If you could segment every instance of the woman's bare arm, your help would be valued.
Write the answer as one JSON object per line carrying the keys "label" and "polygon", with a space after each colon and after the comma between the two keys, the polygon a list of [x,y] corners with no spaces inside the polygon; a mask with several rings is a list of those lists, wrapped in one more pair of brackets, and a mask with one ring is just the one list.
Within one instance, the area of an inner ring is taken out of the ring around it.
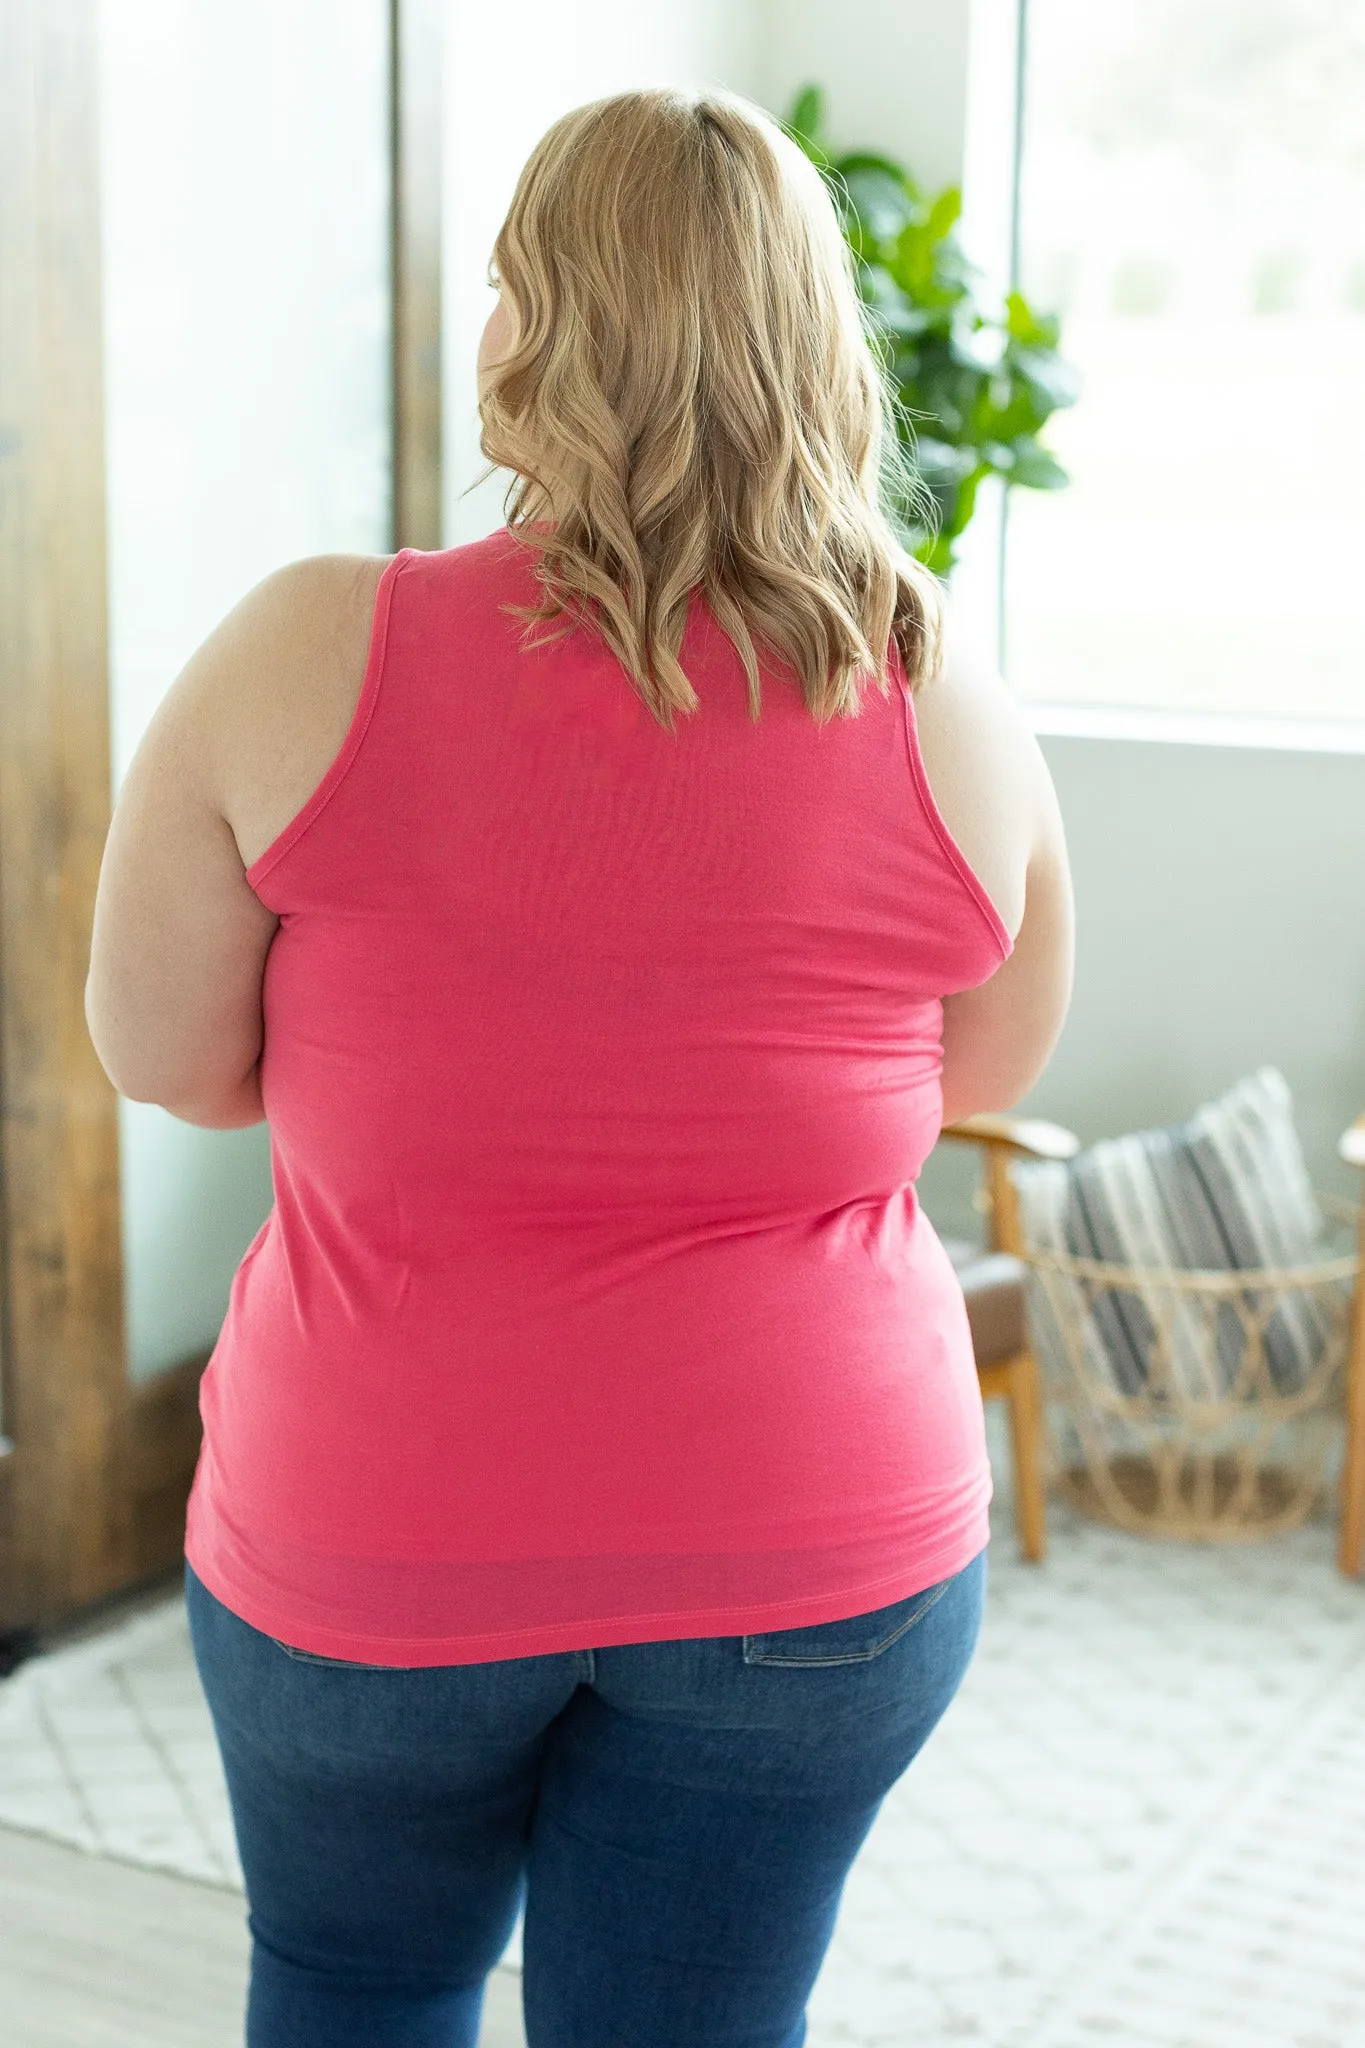
{"label": "woman's bare arm", "polygon": [[1064,830],[1052,780],[1038,744],[1010,691],[980,650],[951,629],[943,668],[917,699],[917,723],[926,773],[945,824],[1015,939],[1011,956],[982,986],[944,999],[943,1121],[1010,1107],[1027,1094],[1042,1073],[1061,1033],[1071,997],[1074,966],[1074,903]]}

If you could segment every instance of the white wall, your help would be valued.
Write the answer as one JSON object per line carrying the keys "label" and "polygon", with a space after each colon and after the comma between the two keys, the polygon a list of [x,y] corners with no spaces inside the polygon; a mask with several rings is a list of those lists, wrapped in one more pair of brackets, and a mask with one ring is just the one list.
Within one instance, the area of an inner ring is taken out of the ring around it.
{"label": "white wall", "polygon": [[1089,1138],[1177,1116],[1264,1061],[1280,1065],[1294,1091],[1299,1129],[1321,1184],[1350,1194],[1353,1182],[1333,1156],[1341,1128],[1365,1110],[1365,756],[1055,737],[1044,742],[1070,835],[1078,905],[1078,977],[1072,1013],[1051,1068],[1031,1099],[1041,1113],[1056,1115]]}
{"label": "white wall", "polygon": [[831,135],[844,147],[876,148],[905,161],[921,183],[936,187],[957,181],[961,176],[966,70],[971,22],[968,0],[762,0],[754,96],[775,113],[784,114],[798,89],[810,82],[824,87],[826,122]]}

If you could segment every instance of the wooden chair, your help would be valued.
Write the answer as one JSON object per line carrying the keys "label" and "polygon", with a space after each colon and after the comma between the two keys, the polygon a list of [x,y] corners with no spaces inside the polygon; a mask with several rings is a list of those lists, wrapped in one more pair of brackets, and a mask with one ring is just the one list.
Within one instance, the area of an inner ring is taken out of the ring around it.
{"label": "wooden chair", "polygon": [[982,1155],[986,1244],[945,1237],[943,1241],[963,1286],[983,1398],[1008,1402],[1018,1538],[1024,1558],[1039,1563],[1046,1553],[1045,1429],[1039,1368],[1028,1342],[1025,1302],[1026,1269],[1018,1256],[1021,1243],[1017,1198],[1009,1172],[1010,1161],[1019,1158],[1066,1160],[1079,1151],[1079,1140],[1071,1132],[1041,1120],[1002,1114],[983,1114],[964,1119],[943,1129],[941,1141],[975,1146]]}
{"label": "wooden chair", "polygon": [[[1045,1554],[1044,1429],[1038,1368],[1027,1343],[1023,1267],[1017,1257],[1021,1242],[1016,1194],[1008,1173],[1010,1160],[1021,1157],[1067,1159],[1075,1154],[1079,1143],[1071,1133],[1048,1123],[1003,1114],[968,1118],[943,1130],[943,1140],[977,1145],[985,1154],[986,1247],[944,1238],[966,1294],[983,1396],[1009,1401],[1019,1539],[1024,1556],[1036,1562]],[[1365,1201],[1359,1219],[1360,1271],[1355,1287],[1346,1375],[1346,1409],[1338,1561],[1343,1575],[1358,1576],[1365,1561]],[[1348,1164],[1365,1170],[1365,1120],[1363,1116],[1340,1138],[1339,1155]]]}
{"label": "wooden chair", "polygon": [[[1362,1203],[1359,1227],[1360,1271],[1356,1279],[1346,1377],[1346,1428],[1342,1482],[1338,1562],[1342,1572],[1350,1577],[1359,1574],[1365,1549],[1365,1203]],[[1339,1156],[1348,1164],[1365,1170],[1365,1118],[1359,1119],[1339,1141]]]}

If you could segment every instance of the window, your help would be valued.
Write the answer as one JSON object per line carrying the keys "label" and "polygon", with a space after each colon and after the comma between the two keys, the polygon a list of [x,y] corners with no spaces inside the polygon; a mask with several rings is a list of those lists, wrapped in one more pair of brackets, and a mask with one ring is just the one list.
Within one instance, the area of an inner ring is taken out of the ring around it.
{"label": "window", "polygon": [[1006,670],[1022,697],[1037,704],[1281,721],[1365,729],[1365,0],[1026,0],[1016,267],[1021,288],[1038,308],[1062,314],[1062,349],[1085,379],[1079,404],[1051,420],[1046,437],[1074,479],[1065,491],[1010,493],[1004,588]]}

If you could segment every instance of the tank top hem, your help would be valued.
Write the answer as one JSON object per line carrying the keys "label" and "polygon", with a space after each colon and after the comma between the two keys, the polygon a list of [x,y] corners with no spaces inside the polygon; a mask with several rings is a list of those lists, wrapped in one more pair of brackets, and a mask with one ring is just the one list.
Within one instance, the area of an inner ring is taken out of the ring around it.
{"label": "tank top hem", "polygon": [[[760,1634],[848,1618],[908,1598],[957,1574],[987,1548],[990,1538],[987,1502],[973,1501],[971,1512],[951,1532],[894,1573],[855,1585],[775,1602],[755,1599],[719,1607],[636,1612],[474,1634],[406,1637],[345,1633],[304,1624],[219,1569],[219,1561],[190,1534],[184,1552],[197,1577],[223,1605],[258,1631],[300,1650],[345,1661],[414,1668],[487,1662],[648,1642]],[[764,1558],[759,1553],[741,1562],[760,1577]]]}

